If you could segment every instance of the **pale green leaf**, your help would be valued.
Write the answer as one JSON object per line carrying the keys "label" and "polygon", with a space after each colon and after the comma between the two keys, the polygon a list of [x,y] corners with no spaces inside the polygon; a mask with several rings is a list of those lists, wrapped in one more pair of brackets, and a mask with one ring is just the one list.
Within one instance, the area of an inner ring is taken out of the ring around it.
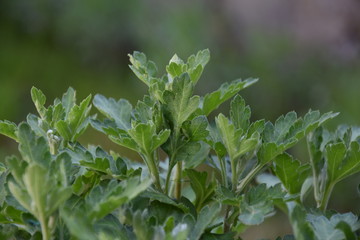
{"label": "pale green leaf", "polygon": [[111,98],[107,98],[101,95],[97,94],[94,98],[93,103],[96,108],[107,117],[115,121],[117,127],[121,129],[126,130],[130,128],[130,123],[132,107],[130,103],[126,100],[125,99],[121,99],[117,101],[115,99]]}
{"label": "pale green leaf", "polygon": [[164,93],[164,100],[166,104],[166,111],[170,119],[173,123],[175,129],[180,128],[183,123],[188,120],[192,113],[198,108],[199,104],[199,96],[192,96],[193,90],[193,85],[190,79],[188,74],[185,73],[180,76],[175,78],[172,84],[172,91],[166,90]]}
{"label": "pale green leaf", "polygon": [[46,111],[46,107],[45,109],[44,105],[46,102],[46,98],[44,94],[43,94],[41,90],[37,89],[36,87],[32,87],[31,92],[31,96],[35,106],[40,116],[44,119],[45,117]]}
{"label": "pale green leaf", "polygon": [[1,134],[13,139],[13,140],[18,141],[16,134],[17,128],[16,124],[12,122],[6,120],[4,121],[0,120],[0,134]]}
{"label": "pale green leaf", "polygon": [[250,86],[258,81],[258,79],[247,79],[243,81],[241,80],[236,80],[230,83],[225,83],[221,85],[219,89],[211,93],[204,96],[202,105],[201,110],[202,108],[202,114],[207,116],[208,115],[213,111],[218,108],[221,104],[232,97],[236,94],[241,90],[249,86]]}

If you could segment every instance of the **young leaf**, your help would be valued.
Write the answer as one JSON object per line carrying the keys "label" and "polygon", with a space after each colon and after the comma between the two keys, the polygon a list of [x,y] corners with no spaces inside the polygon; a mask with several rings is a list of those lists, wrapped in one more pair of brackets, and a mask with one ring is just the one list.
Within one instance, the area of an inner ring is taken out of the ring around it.
{"label": "young leaf", "polygon": [[16,141],[18,141],[16,134],[17,128],[16,124],[12,122],[6,120],[4,121],[0,120],[0,134],[4,135],[11,138]]}
{"label": "young leaf", "polygon": [[130,128],[130,123],[132,107],[130,103],[126,100],[125,99],[121,99],[117,101],[112,98],[108,98],[108,99],[101,95],[97,94],[94,98],[93,103],[96,108],[107,117],[115,121],[117,127],[121,129],[126,130]]}
{"label": "young leaf", "polygon": [[221,85],[219,89],[209,94],[206,94],[204,98],[203,99],[202,106],[201,111],[202,109],[202,114],[207,116],[213,111],[218,108],[221,104],[232,97],[241,90],[249,86],[250,86],[258,81],[258,79],[247,79],[243,81],[241,80],[236,80],[230,83],[225,83]]}
{"label": "young leaf", "polygon": [[195,240],[198,240],[204,232],[207,227],[212,223],[217,216],[221,209],[219,203],[215,203],[209,206],[205,206],[201,211],[193,228],[190,233],[191,238]]}
{"label": "young leaf", "polygon": [[43,94],[41,90],[37,89],[36,87],[32,87],[31,92],[31,96],[37,110],[42,119],[46,118],[45,117],[46,112],[46,108],[44,106],[46,102],[46,98],[44,94]]}
{"label": "young leaf", "polygon": [[66,115],[68,115],[68,114],[73,107],[76,103],[76,93],[74,89],[70,87],[69,87],[66,93],[63,94],[62,101],[62,105],[64,108]]}
{"label": "young leaf", "polygon": [[43,166],[48,166],[50,163],[51,157],[47,143],[47,141],[42,137],[37,137],[30,127],[27,123],[21,123],[18,128],[17,136],[19,143],[19,150],[24,160],[30,163],[37,163]]}
{"label": "young leaf", "polygon": [[106,187],[99,186],[99,185],[92,189],[90,193],[86,198],[86,205],[91,219],[100,219],[110,213],[123,204],[131,200],[150,186],[151,182],[149,179],[141,182],[139,180],[136,176],[135,178],[131,178],[126,181],[123,181],[119,184],[117,181],[113,180],[108,183]]}
{"label": "young leaf", "polygon": [[152,78],[154,78],[157,72],[157,68],[154,62],[150,61],[148,61],[144,53],[143,53],[135,51],[132,55],[128,54],[131,64],[133,65],[129,65],[130,68],[135,74],[139,79],[149,86],[150,86],[150,82]]}
{"label": "young leaf", "polygon": [[215,182],[211,182],[207,185],[207,172],[198,172],[192,169],[187,169],[186,172],[187,176],[189,177],[191,186],[194,191],[196,196],[195,203],[196,204],[194,204],[198,211],[200,211],[205,204],[210,200],[214,193],[216,186]]}
{"label": "young leaf", "polygon": [[299,161],[294,159],[288,154],[284,153],[284,154],[277,156],[274,161],[275,163],[274,171],[276,175],[282,182],[284,186],[290,194],[295,194],[300,193],[303,184],[305,180],[311,173],[311,169],[309,164],[301,165]]}
{"label": "young leaf", "polygon": [[175,78],[172,84],[172,91],[166,90],[164,93],[164,100],[166,103],[166,111],[176,130],[181,127],[181,126],[191,115],[199,106],[199,96],[192,96],[193,90],[193,84],[190,79],[188,74],[186,73]]}

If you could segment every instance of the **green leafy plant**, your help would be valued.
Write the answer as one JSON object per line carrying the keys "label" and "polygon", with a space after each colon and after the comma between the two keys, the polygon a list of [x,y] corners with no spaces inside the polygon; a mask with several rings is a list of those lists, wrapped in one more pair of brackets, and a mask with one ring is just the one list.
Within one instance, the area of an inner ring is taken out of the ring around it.
{"label": "green leafy plant", "polygon": [[[241,234],[247,227],[260,224],[277,211],[283,211],[288,217],[293,229],[293,235],[287,235],[282,239],[358,239],[360,224],[356,215],[352,213],[341,214],[326,209],[335,184],[360,170],[359,128],[340,126],[334,133],[321,126],[338,114],[330,112],[321,115],[319,111],[310,111],[301,118],[294,111],[279,117],[274,123],[264,120],[251,121],[251,108],[237,92],[255,83],[258,79],[235,80],[204,96],[194,95],[194,89],[210,57],[209,50],[203,50],[183,61],[176,54],[169,62],[164,75],[158,76],[157,66],[142,53],[136,52],[130,55],[131,69],[140,80],[148,86],[148,94],[133,107],[125,98],[117,100],[96,94],[92,103],[103,116],[90,115],[91,106],[91,94],[77,105],[75,89],[69,88],[61,99],[55,99],[52,105],[46,107],[46,96],[34,86],[30,93],[39,115],[29,114],[24,122],[17,124],[7,121],[0,121],[0,133],[18,142],[19,156],[10,156],[0,163],[0,239],[159,239],[170,240],[201,239],[241,239]],[[106,135],[110,140],[139,154],[143,162],[126,159],[121,153],[107,152],[99,146],[83,146],[78,140],[89,125]],[[301,162],[286,152],[303,138],[307,140],[310,159]],[[229,116],[221,113],[213,119],[209,115],[223,103],[232,98]],[[314,203],[305,200],[313,195]]]}

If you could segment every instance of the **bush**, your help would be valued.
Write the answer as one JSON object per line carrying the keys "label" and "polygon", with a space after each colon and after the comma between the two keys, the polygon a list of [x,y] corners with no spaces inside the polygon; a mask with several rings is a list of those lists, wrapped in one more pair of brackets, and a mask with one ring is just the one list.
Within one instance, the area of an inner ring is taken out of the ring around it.
{"label": "bush", "polygon": [[[7,158],[0,166],[0,217],[1,239],[164,239],[168,240],[203,239],[240,239],[239,235],[249,226],[260,224],[278,209],[286,213],[293,228],[293,235],[287,235],[282,239],[356,239],[359,224],[357,216],[351,213],[340,214],[326,209],[334,185],[345,178],[360,171],[359,128],[341,126],[333,133],[321,126],[338,114],[330,112],[321,115],[318,111],[310,111],[301,119],[294,111],[279,117],[274,124],[264,120],[250,121],[251,109],[237,92],[255,83],[257,79],[236,80],[222,85],[219,89],[202,97],[193,95],[194,88],[210,58],[209,50],[203,50],[189,57],[186,62],[175,55],[166,67],[166,74],[158,78],[156,65],[142,53],[136,52],[130,55],[131,69],[141,81],[148,86],[148,94],[134,106],[124,99],[117,100],[96,94],[92,104],[105,116],[101,119],[91,114],[91,94],[77,105],[75,90],[71,88],[59,99],[55,99],[53,104],[45,108],[46,96],[34,86],[30,93],[39,115],[29,114],[26,120],[18,125],[8,121],[0,121],[0,132],[18,142],[21,157],[13,156]],[[77,140],[89,125],[107,135],[112,141],[139,154],[144,163],[132,161],[114,152],[108,153],[99,146],[82,146]],[[310,162],[302,163],[286,152],[303,138],[307,139]],[[231,97],[230,112],[228,117],[221,113],[209,124],[209,115]],[[313,195],[315,204],[304,202],[308,195]],[[201,170],[206,164],[208,171]]]}

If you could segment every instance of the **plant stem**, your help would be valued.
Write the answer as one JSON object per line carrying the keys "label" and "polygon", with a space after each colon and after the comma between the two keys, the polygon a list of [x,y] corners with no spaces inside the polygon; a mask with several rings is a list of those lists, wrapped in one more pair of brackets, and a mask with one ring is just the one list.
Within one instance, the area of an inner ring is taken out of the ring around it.
{"label": "plant stem", "polygon": [[235,159],[232,158],[230,159],[231,163],[232,179],[232,190],[234,191],[236,190],[237,182],[237,172]]}
{"label": "plant stem", "polygon": [[149,169],[150,173],[152,177],[156,188],[161,192],[163,192],[161,185],[159,173],[157,165],[155,161],[155,153],[151,153],[153,154],[147,154],[145,163],[146,162]]}
{"label": "plant stem", "polygon": [[316,170],[315,163],[313,157],[311,153],[311,148],[309,138],[310,138],[312,133],[310,133],[307,139],[307,145],[309,156],[309,160],[311,165],[312,171],[313,180],[314,194],[315,201],[317,202],[317,206],[320,206],[321,204],[321,200],[319,188],[318,181],[318,175]]}
{"label": "plant stem", "polygon": [[235,192],[239,193],[243,191],[243,190],[247,185],[258,173],[264,166],[263,164],[259,164],[247,174],[245,178],[243,178],[237,188],[237,191]]}
{"label": "plant stem", "polygon": [[324,195],[323,195],[321,200],[320,205],[318,203],[318,207],[321,211],[325,212],[330,198],[330,196],[333,190],[335,183],[333,182],[329,184],[329,185],[326,189]]}
{"label": "plant stem", "polygon": [[181,198],[182,184],[181,180],[182,176],[182,163],[183,162],[179,161],[176,166],[177,166],[176,170],[175,181],[175,197],[176,199],[180,199]]}
{"label": "plant stem", "polygon": [[225,159],[218,156],[217,156],[220,163],[221,171],[222,179],[222,183],[227,189],[228,185],[227,177],[226,168],[226,164]]}
{"label": "plant stem", "polygon": [[50,240],[51,238],[50,229],[48,228],[46,219],[44,215],[42,214],[39,218],[40,226],[41,224],[42,239],[45,240]]}

